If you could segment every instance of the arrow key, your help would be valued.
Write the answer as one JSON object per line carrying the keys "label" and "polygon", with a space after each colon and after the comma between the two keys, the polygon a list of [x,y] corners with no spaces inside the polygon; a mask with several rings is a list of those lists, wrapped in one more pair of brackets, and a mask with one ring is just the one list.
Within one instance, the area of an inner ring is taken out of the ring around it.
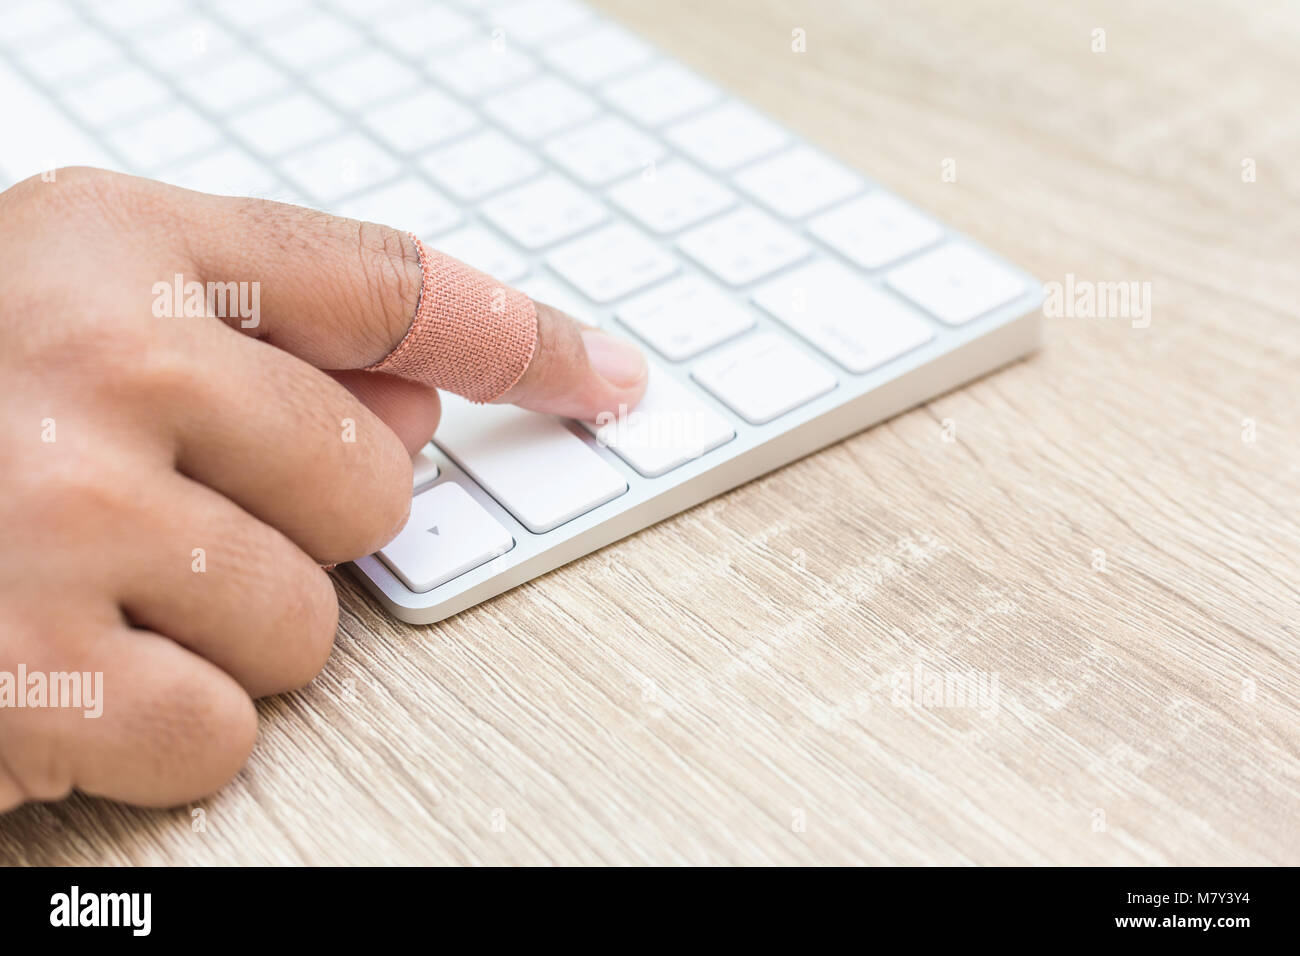
{"label": "arrow key", "polygon": [[445,481],[414,497],[407,523],[400,533],[379,552],[381,559],[411,591],[419,593],[431,590],[511,550],[515,544],[512,535],[457,483]]}

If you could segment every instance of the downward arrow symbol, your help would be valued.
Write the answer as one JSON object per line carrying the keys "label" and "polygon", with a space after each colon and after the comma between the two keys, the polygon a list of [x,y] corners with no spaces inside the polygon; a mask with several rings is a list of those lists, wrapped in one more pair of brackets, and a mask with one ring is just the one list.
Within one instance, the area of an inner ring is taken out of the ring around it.
{"label": "downward arrow symbol", "polygon": [[428,533],[435,535],[439,535],[439,531],[436,525],[428,529]]}

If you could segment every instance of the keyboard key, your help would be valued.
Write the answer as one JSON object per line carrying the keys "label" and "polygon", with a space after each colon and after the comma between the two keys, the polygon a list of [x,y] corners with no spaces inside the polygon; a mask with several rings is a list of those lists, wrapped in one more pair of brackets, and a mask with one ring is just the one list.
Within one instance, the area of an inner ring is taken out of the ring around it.
{"label": "keyboard key", "polygon": [[533,300],[553,307],[585,324],[595,326],[600,325],[595,307],[567,286],[545,275],[536,275],[516,285],[516,288],[527,295]]}
{"label": "keyboard key", "polygon": [[749,107],[732,101],[667,128],[665,136],[692,159],[716,171],[726,171],[761,157],[783,145],[787,138],[784,131]]}
{"label": "keyboard key", "polygon": [[270,64],[261,56],[241,55],[224,61],[218,67],[182,79],[180,83],[185,92],[209,110],[224,115],[241,105],[277,94],[288,86],[288,78],[284,73]]}
{"label": "keyboard key", "polygon": [[438,250],[506,283],[513,283],[528,272],[528,263],[514,248],[484,228],[476,226],[469,226],[439,237],[435,245]]}
{"label": "keyboard key", "polygon": [[[328,101],[345,110],[358,111],[367,106],[385,101],[418,85],[421,80],[421,76],[386,52],[373,50],[316,74],[311,81],[312,86]],[[416,114],[407,119],[411,125],[419,126],[429,122],[428,117]]]}
{"label": "keyboard key", "polygon": [[677,260],[657,243],[651,241],[629,225],[615,224],[601,229],[558,248],[547,256],[547,264],[594,302],[603,303],[615,300],[677,272],[679,268]]}
{"label": "keyboard key", "polygon": [[483,108],[492,117],[521,139],[532,141],[543,138],[591,117],[597,112],[597,105],[590,97],[561,80],[548,76],[524,84],[493,96],[484,102]]}
{"label": "keyboard key", "polygon": [[364,118],[365,125],[388,146],[402,153],[414,153],[461,135],[477,126],[478,122],[473,113],[446,95],[434,89],[424,89],[378,108],[366,111]]}
{"label": "keyboard key", "polygon": [[452,194],[465,201],[474,201],[508,186],[516,185],[539,172],[542,167],[536,157],[494,130],[488,130],[461,140],[426,156],[421,161],[422,168]]}
{"label": "keyboard key", "polygon": [[421,58],[432,57],[433,52],[463,41],[478,32],[473,22],[456,12],[437,5],[416,9],[406,9],[393,12],[377,19],[375,30],[380,39],[407,56]]}
{"label": "keyboard key", "polygon": [[677,244],[682,251],[722,280],[733,285],[743,285],[804,258],[812,251],[807,242],[769,217],[751,208],[743,208],[688,231],[680,237]]}
{"label": "keyboard key", "polygon": [[[121,159],[113,156],[80,124],[53,108],[49,96],[27,81],[0,55],[0,116],[4,124],[4,133],[0,135],[0,189],[4,189],[31,175],[50,172],[63,165],[90,165],[110,169],[125,169],[126,165]],[[7,276],[17,265],[12,259],[5,262],[2,275]],[[0,25],[4,24],[4,16],[0,15]]]}
{"label": "keyboard key", "polygon": [[412,592],[427,592],[511,550],[515,544],[512,535],[458,484],[447,481],[415,496],[412,501],[410,517],[401,532],[379,552],[380,557]]}
{"label": "keyboard key", "polygon": [[422,239],[428,239],[460,223],[462,216],[460,210],[432,187],[413,177],[409,176],[341,204],[334,211],[341,216],[384,224],[413,233]]}
{"label": "keyboard key", "polygon": [[149,174],[167,164],[215,146],[222,138],[217,128],[187,107],[177,105],[159,112],[151,112],[147,117],[117,128],[106,138],[129,162],[131,172]]}
{"label": "keyboard key", "polygon": [[264,197],[272,197],[280,191],[279,180],[265,165],[255,160],[243,150],[235,146],[226,146],[194,159],[168,168],[156,175],[159,179],[185,188],[222,195]]}
{"label": "keyboard key", "polygon": [[601,91],[603,98],[617,109],[643,125],[657,127],[683,117],[716,101],[721,95],[717,88],[680,65],[673,63],[662,63],[607,84]]}
{"label": "keyboard key", "polygon": [[442,416],[434,442],[531,532],[541,535],[625,493],[627,482],[601,456],[555,418],[506,405],[474,405],[450,393],[443,393]]}
{"label": "keyboard key", "polygon": [[179,4],[174,0],[117,0],[107,4],[84,4],[83,10],[102,25],[122,35],[131,35],[140,30],[152,29],[186,14],[188,5]]}
{"label": "keyboard key", "polygon": [[637,67],[652,58],[653,52],[649,45],[617,26],[606,22],[572,37],[558,41],[545,49],[542,55],[551,67],[582,86],[590,86]]}
{"label": "keyboard key", "polygon": [[95,78],[71,89],[64,96],[64,101],[72,112],[87,125],[98,128],[105,127],[166,102],[171,96],[166,87],[137,66],[127,66],[116,71]]}
{"label": "keyboard key", "polygon": [[332,135],[340,129],[341,123],[337,115],[323,106],[315,99],[303,93],[293,93],[269,104],[242,113],[229,120],[231,129],[255,151],[270,156],[276,156]]}
{"label": "keyboard key", "polygon": [[[290,26],[305,12],[310,0],[222,0],[217,4],[213,4],[214,12],[231,24],[249,32],[259,32],[267,26],[279,20],[282,26]],[[174,0],[159,0],[164,3],[174,3]]]}
{"label": "keyboard key", "polygon": [[227,29],[208,17],[187,14],[164,29],[148,33],[132,42],[132,49],[136,56],[158,70],[179,80],[189,77],[196,71],[216,68],[238,52],[239,45],[236,39]]}
{"label": "keyboard key", "polygon": [[799,268],[761,286],[754,292],[753,299],[759,306],[851,373],[864,373],[933,339],[931,327],[922,317],[898,300],[857,276],[852,270],[835,262],[821,261]]}
{"label": "keyboard key", "polygon": [[649,167],[664,154],[665,150],[661,143],[617,117],[606,117],[556,136],[544,143],[543,151],[574,176],[591,186],[601,186],[631,172]]}
{"label": "keyboard key", "polygon": [[733,177],[736,184],[773,212],[788,218],[801,218],[858,192],[863,186],[862,178],[816,150],[806,146],[798,146],[745,168]]}
{"label": "keyboard key", "polygon": [[602,204],[558,176],[551,174],[489,200],[481,208],[482,213],[510,237],[528,249],[537,249],[576,234],[603,221],[609,215]]}
{"label": "keyboard key", "polygon": [[1023,293],[1026,287],[1023,281],[987,256],[965,246],[949,243],[904,264],[886,275],[886,284],[950,326],[963,324],[1015,299]]}
{"label": "keyboard key", "polygon": [[646,394],[633,410],[602,416],[599,423],[582,423],[597,439],[602,446],[611,448],[617,455],[644,477],[658,477],[730,441],[736,434],[729,422],[664,370],[652,366]]}
{"label": "keyboard key", "polygon": [[745,338],[702,360],[692,369],[692,377],[745,420],[755,425],[763,424],[791,411],[832,390],[837,384],[833,374],[780,336],[770,333],[759,333]]}
{"label": "keyboard key", "polygon": [[[327,4],[332,10],[364,25],[376,22],[387,22],[390,17],[398,16],[410,9],[410,0],[326,0]],[[382,19],[377,15],[382,15]]]}
{"label": "keyboard key", "polygon": [[414,455],[412,460],[413,480],[413,487],[416,491],[429,484],[439,476],[440,469],[433,452],[433,446],[430,442]]}
{"label": "keyboard key", "polygon": [[66,28],[75,23],[76,15],[67,4],[56,0],[29,0],[29,2],[15,6],[7,5],[3,15],[0,19],[0,46],[20,48],[31,41],[53,36],[59,28]]}
{"label": "keyboard key", "polygon": [[630,300],[617,310],[615,317],[670,361],[679,361],[691,358],[755,326],[755,315],[725,292],[698,276],[686,276],[657,287]]}
{"label": "keyboard key", "polygon": [[508,44],[498,43],[487,37],[480,37],[470,41],[464,49],[442,51],[428,62],[427,67],[438,80],[453,91],[469,99],[477,99],[494,93],[529,77],[537,71],[537,64],[531,56]]}
{"label": "keyboard key", "polygon": [[262,43],[272,60],[294,70],[303,70],[315,64],[335,62],[342,55],[360,46],[364,38],[358,31],[344,20],[329,13],[315,12],[293,21],[283,29],[266,31]]}
{"label": "keyboard key", "polygon": [[569,33],[593,17],[590,9],[572,0],[525,0],[493,12],[493,25],[504,30],[505,43],[532,46]]}
{"label": "keyboard key", "polygon": [[[450,0],[454,5],[472,14],[478,15],[488,10],[508,5],[513,0]],[[363,2],[363,0],[357,0],[357,2]]]}
{"label": "keyboard key", "polygon": [[395,176],[401,168],[393,157],[372,144],[368,138],[354,132],[331,141],[293,154],[281,161],[285,174],[297,187],[320,203],[331,204],[346,195],[357,192]]}
{"label": "keyboard key", "polygon": [[672,233],[731,208],[737,201],[737,194],[685,162],[675,161],[645,171],[612,187],[608,193],[609,199],[652,231],[662,234]]}
{"label": "keyboard key", "polygon": [[55,85],[89,73],[101,74],[108,68],[125,64],[118,46],[98,32],[84,27],[60,30],[55,42],[37,44],[34,48],[21,54],[19,59],[27,69],[46,84]]}
{"label": "keyboard key", "polygon": [[863,269],[876,269],[935,243],[943,237],[943,231],[937,224],[912,210],[903,203],[883,193],[872,193],[828,211],[813,219],[808,225],[808,231]]}

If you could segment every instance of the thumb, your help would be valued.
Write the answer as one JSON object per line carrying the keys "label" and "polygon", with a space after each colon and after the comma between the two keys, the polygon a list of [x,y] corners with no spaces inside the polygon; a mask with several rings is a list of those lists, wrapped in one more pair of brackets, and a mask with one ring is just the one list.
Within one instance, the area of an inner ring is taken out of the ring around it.
{"label": "thumb", "polygon": [[[535,339],[523,370],[501,367],[512,358],[499,347],[501,337],[494,325],[504,321],[498,309],[473,309],[474,297],[457,295],[457,290],[424,282],[420,246],[410,235],[387,226],[344,219],[300,207],[263,200],[210,196],[158,184],[150,186],[170,193],[186,230],[187,249],[200,280],[224,281],[261,277],[261,318],[257,329],[244,329],[326,371],[359,370],[376,366],[405,378],[463,393],[466,365],[502,382],[503,394],[469,394],[472,399],[514,403],[536,411],[589,420],[636,404],[644,393],[648,375],[645,359],[633,343],[580,323],[560,311],[508,289],[510,296],[536,314]],[[434,348],[418,369],[409,360],[390,370],[382,363],[408,337],[423,289],[446,297],[443,310],[452,309],[459,325],[456,349]],[[456,282],[501,285],[469,267],[455,262]],[[410,402],[426,394],[417,389],[402,389]],[[458,368],[438,367],[453,360]],[[229,323],[239,329],[238,316]]]}

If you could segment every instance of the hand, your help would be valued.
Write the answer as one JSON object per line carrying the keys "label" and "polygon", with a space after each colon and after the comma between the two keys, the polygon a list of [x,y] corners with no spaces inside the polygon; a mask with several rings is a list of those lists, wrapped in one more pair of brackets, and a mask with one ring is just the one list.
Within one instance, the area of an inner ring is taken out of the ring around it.
{"label": "hand", "polygon": [[[440,411],[431,387],[361,370],[381,360],[402,340],[415,312],[422,277],[413,241],[400,231],[271,202],[210,196],[97,170],[63,169],[51,181],[27,180],[0,195],[0,419],[6,439],[0,446],[0,809],[64,796],[73,788],[138,804],[171,806],[209,793],[236,773],[250,752],[257,726],[253,698],[298,687],[316,675],[330,653],[338,615],[334,588],[320,566],[376,551],[401,528],[411,501],[411,454],[433,434]],[[586,418],[636,402],[645,388],[646,365],[634,347],[539,304],[537,350],[520,380],[500,399],[541,411]],[[187,282],[251,283],[230,318],[190,315],[161,291],[179,275]],[[32,687],[53,675],[44,696]]]}

